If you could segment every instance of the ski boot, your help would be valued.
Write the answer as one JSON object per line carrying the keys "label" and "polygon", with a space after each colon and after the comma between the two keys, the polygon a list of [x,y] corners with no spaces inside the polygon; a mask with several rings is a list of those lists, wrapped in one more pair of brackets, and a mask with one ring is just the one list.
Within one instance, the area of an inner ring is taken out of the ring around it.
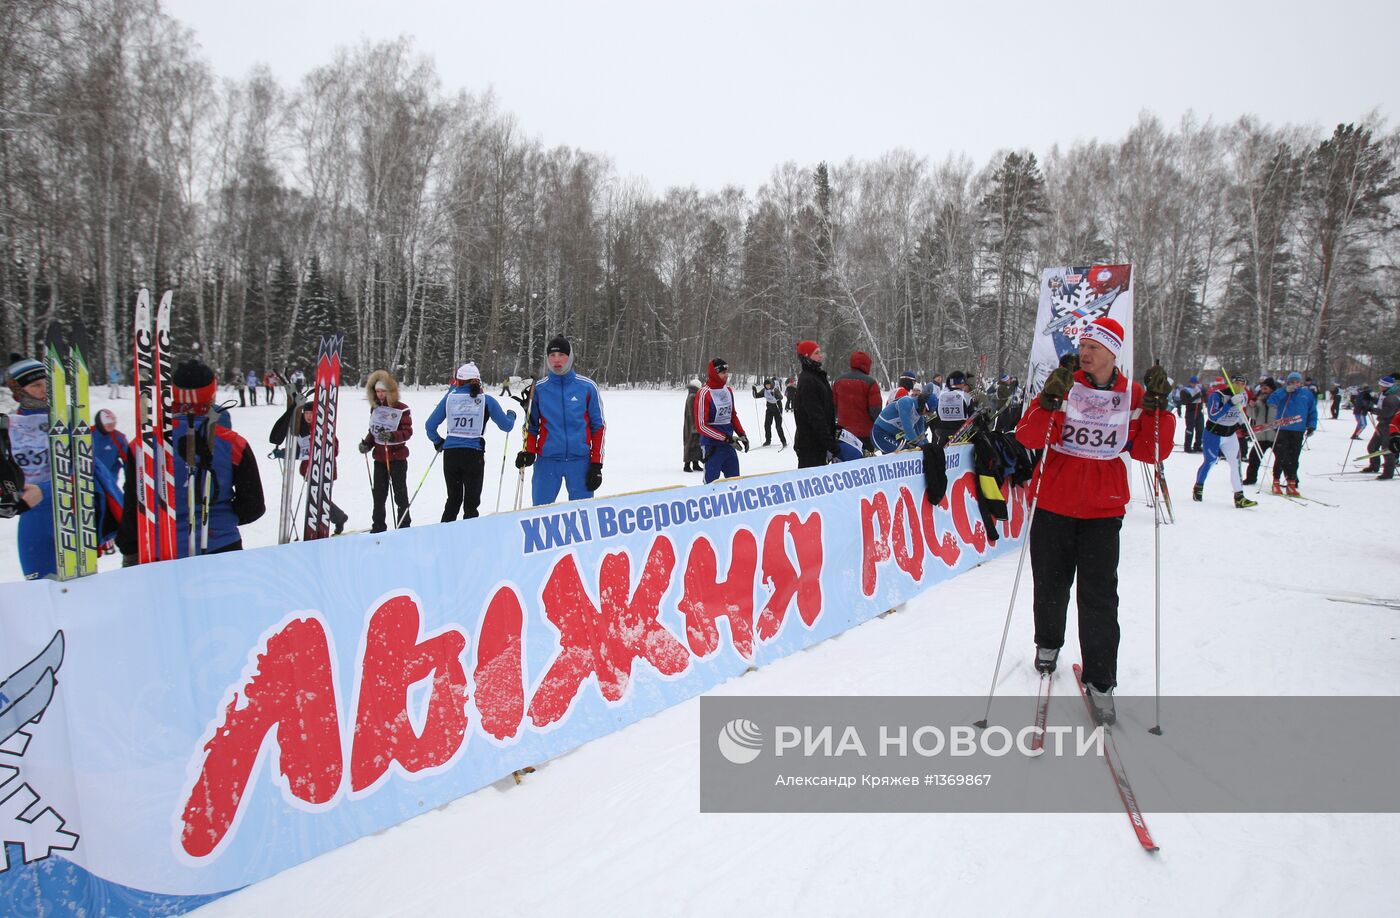
{"label": "ski boot", "polygon": [[1237,508],[1249,508],[1257,506],[1257,502],[1250,499],[1245,496],[1243,491],[1237,491],[1234,495],[1234,506]]}
{"label": "ski boot", "polygon": [[1116,721],[1116,712],[1111,688],[1106,691],[1099,689],[1096,685],[1086,682],[1084,686],[1092,708],[1092,715],[1095,723],[1105,726],[1112,726]]}
{"label": "ski boot", "polygon": [[1295,480],[1288,480],[1286,488],[1286,496],[1293,497],[1302,497],[1298,489],[1298,482]]}
{"label": "ski boot", "polygon": [[1271,493],[1275,495],[1282,495],[1283,493],[1279,479],[1275,478],[1272,483],[1271,488]]}
{"label": "ski boot", "polygon": [[1199,484],[1193,485],[1192,496],[1193,501],[1198,502],[1203,501],[1203,485]]}
{"label": "ski boot", "polygon": [[1053,673],[1056,668],[1059,648],[1039,647],[1038,645],[1036,652],[1035,667],[1038,672],[1043,673]]}

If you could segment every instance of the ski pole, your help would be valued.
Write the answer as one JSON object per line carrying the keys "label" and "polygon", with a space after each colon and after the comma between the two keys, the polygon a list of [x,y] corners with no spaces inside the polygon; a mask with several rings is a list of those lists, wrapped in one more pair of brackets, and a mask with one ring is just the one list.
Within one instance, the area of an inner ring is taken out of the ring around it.
{"label": "ski pole", "polygon": [[[393,486],[390,460],[388,454],[389,450],[387,444],[384,448],[384,466],[386,470],[386,480],[388,487],[388,493],[385,499],[386,507],[392,501],[396,507],[396,503]],[[398,521],[401,515],[400,513],[396,513],[393,518],[394,529],[398,529]]]}
{"label": "ski pole", "polygon": [[498,483],[496,503],[494,512],[499,513],[504,480],[504,476],[509,450],[509,443],[510,437],[508,432],[503,437],[503,451],[500,474],[498,477]]}
{"label": "ski pole", "polygon": [[514,510],[518,511],[521,509],[523,500],[523,488],[525,476],[525,469],[521,467],[518,471],[514,501]]}
{"label": "ski pole", "polygon": [[1017,594],[1029,543],[1032,537],[1035,514],[1038,502],[1038,494],[1044,471],[1044,465],[1048,460],[1048,451],[1054,428],[1053,423],[1055,412],[1050,412],[1045,439],[1040,458],[1041,466],[1037,471],[1027,518],[1025,535],[1020,548],[1017,567],[996,662],[984,712],[984,717],[973,725],[985,730],[988,721],[1014,609]]}
{"label": "ski pole", "polygon": [[[1155,680],[1155,725],[1148,731],[1155,735],[1162,735],[1160,710],[1161,688],[1161,638],[1160,634],[1161,616],[1160,532],[1163,511],[1158,502],[1154,504],[1154,658]],[[1154,411],[1154,459],[1160,455],[1160,411]]]}
{"label": "ski pole", "polygon": [[195,461],[197,450],[195,440],[194,413],[186,413],[186,439],[185,450],[188,539],[188,557],[195,557],[198,553],[197,541],[198,525]]}
{"label": "ski pole", "polygon": [[436,450],[428,467],[410,498],[408,503],[398,516],[395,522],[395,529],[399,528],[402,522],[403,518],[407,516],[419,492],[425,483],[435,464],[437,459],[441,454],[441,450]]}

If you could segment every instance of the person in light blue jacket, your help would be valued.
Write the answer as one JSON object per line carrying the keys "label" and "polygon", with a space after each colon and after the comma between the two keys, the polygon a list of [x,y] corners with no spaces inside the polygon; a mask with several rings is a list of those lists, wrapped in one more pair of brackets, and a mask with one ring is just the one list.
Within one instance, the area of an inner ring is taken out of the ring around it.
{"label": "person in light blue jacket", "polygon": [[547,376],[534,385],[524,448],[516,457],[516,468],[534,467],[532,478],[532,504],[539,507],[554,502],[562,486],[567,485],[569,500],[591,498],[602,483],[605,422],[601,398],[597,385],[590,379],[575,372],[570,342],[561,335],[550,340],[546,350]]}
{"label": "person in light blue jacket", "polygon": [[[1316,430],[1318,422],[1315,395],[1302,385],[1302,375],[1296,371],[1287,375],[1284,388],[1277,391],[1267,401],[1281,419],[1297,416],[1297,420],[1279,428],[1274,446],[1275,461],[1271,493],[1297,497],[1301,496],[1298,489],[1298,462],[1305,438]],[[1281,486],[1281,478],[1286,479],[1286,492]]]}
{"label": "person in light blue jacket", "polygon": [[[443,471],[447,489],[447,495],[441,522],[453,522],[460,510],[464,519],[478,518],[485,466],[485,432],[488,419],[507,434],[514,428],[516,417],[515,411],[503,411],[495,398],[483,392],[479,370],[474,362],[468,362],[456,370],[453,384],[430,415],[427,422],[427,434],[437,450],[444,453]],[[438,430],[445,420],[448,426],[445,438]]]}
{"label": "person in light blue jacket", "polygon": [[881,453],[887,454],[902,448],[914,446],[921,441],[925,432],[931,403],[924,394],[902,396],[884,407],[872,426],[872,437]]}

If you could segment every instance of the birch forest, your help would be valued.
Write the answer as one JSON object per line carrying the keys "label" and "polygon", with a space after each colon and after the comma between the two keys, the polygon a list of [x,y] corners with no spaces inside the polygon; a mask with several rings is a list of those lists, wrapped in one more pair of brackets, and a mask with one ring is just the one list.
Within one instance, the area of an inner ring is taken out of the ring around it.
{"label": "birch forest", "polygon": [[1137,354],[1155,356],[1179,379],[1213,359],[1254,372],[1301,368],[1323,381],[1400,368],[1400,237],[1395,233],[1400,135],[1374,115],[1327,125],[1267,124],[1249,116],[1224,124],[1189,116],[1172,125],[1145,111],[1124,136],[1046,148],[1034,137],[979,164],[955,152],[894,149],[873,160],[832,161],[817,149],[803,162],[774,163],[761,188],[653,187],[617,172],[606,151],[542,146],[482,87],[445,87],[409,38],[342,48],[291,86],[256,66],[238,81],[216,78],[191,33],[152,0],[0,0],[0,304],[6,350],[36,356],[50,322],[83,323],[93,344],[95,373],[130,372],[132,307],[138,288],[173,289],[176,353],[200,356],[220,373],[310,368],[321,331],[344,330],[347,383],[385,366],[409,384],[440,384],[461,361],[476,360],[487,377],[536,371],[550,336],[571,336],[579,368],[605,385],[677,385],[719,354],[744,375],[790,373],[796,340],[820,340],[838,370],[852,348],[869,351],[884,383],[904,371],[1016,372],[1025,367],[1042,266],[1130,261],[1135,267]]}

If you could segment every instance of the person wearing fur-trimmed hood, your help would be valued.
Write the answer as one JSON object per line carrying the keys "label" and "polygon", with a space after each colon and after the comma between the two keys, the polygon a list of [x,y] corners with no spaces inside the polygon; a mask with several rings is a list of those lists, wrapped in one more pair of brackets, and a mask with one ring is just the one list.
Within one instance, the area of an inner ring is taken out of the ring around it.
{"label": "person wearing fur-trimmed hood", "polygon": [[[485,432],[488,419],[507,434],[513,429],[517,415],[514,411],[503,411],[496,399],[483,391],[480,371],[474,362],[468,362],[457,368],[451,387],[428,418],[427,433],[437,451],[444,451],[443,466],[447,495],[441,522],[453,522],[461,510],[464,520],[478,517],[485,470]],[[438,428],[447,421],[447,435],[439,435]]]}
{"label": "person wearing fur-trimmed hood", "polygon": [[396,513],[396,528],[410,527],[409,498],[406,480],[409,451],[407,444],[412,435],[412,421],[409,407],[400,400],[398,382],[388,370],[377,370],[370,374],[366,384],[366,396],[370,406],[370,429],[358,446],[361,453],[372,453],[373,478],[372,491],[374,502],[371,532],[378,533],[387,530],[385,511],[388,493],[392,486]]}

